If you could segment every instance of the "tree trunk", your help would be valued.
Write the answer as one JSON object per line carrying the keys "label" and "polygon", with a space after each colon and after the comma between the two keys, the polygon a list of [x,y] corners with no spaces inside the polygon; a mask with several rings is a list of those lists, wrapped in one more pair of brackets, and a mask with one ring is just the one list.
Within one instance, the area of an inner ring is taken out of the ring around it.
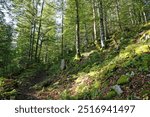
{"label": "tree trunk", "polygon": [[104,8],[104,17],[103,15],[104,19],[104,29],[105,39],[106,42],[107,38],[109,38],[108,32],[107,19],[107,11],[105,6]]}
{"label": "tree trunk", "polygon": [[136,16],[136,11],[135,6],[133,0],[132,2],[132,13],[133,21],[134,23],[132,24],[136,24],[134,25],[138,24]]}
{"label": "tree trunk", "polygon": [[[34,7],[36,11],[35,12],[33,16],[32,24],[33,22],[32,26],[33,24],[33,29],[31,25],[31,43],[30,56],[30,60],[32,61],[33,60],[34,48],[35,38],[36,24],[36,20],[37,14],[38,4],[39,0],[36,2],[36,7],[35,4],[35,0],[33,0],[32,5],[33,3],[33,9]],[[33,30],[33,31],[32,32],[32,30]]]}
{"label": "tree trunk", "polygon": [[39,41],[41,36],[41,32],[42,20],[43,11],[44,5],[44,1],[46,0],[43,0],[41,8],[41,14],[40,18],[38,31],[38,35],[36,43],[35,55],[35,59],[37,62],[38,57],[38,53],[39,45]]}
{"label": "tree trunk", "polygon": [[84,24],[85,30],[85,44],[87,48],[89,42],[88,39],[88,33],[87,28],[87,24],[86,23]]}
{"label": "tree trunk", "polygon": [[145,11],[143,11],[143,15],[145,23],[149,22],[147,21],[147,17]]}
{"label": "tree trunk", "polygon": [[80,49],[80,26],[79,13],[79,1],[77,0],[75,0],[76,8],[76,59],[80,59],[81,58]]}
{"label": "tree trunk", "polygon": [[61,43],[61,54],[63,60],[64,57],[64,34],[63,36],[64,30],[64,25],[63,27],[64,23],[64,0],[62,0],[62,4],[61,2],[62,6],[62,21],[61,32],[62,36]]}
{"label": "tree trunk", "polygon": [[104,27],[104,23],[103,10],[103,5],[102,0],[100,0],[98,4],[99,5],[99,9],[100,23],[100,33],[101,43],[101,47],[104,48],[105,48],[105,38]]}
{"label": "tree trunk", "polygon": [[43,40],[40,41],[39,52],[38,56],[39,60],[40,60],[42,48],[43,44]]}
{"label": "tree trunk", "polygon": [[62,8],[62,28],[61,26],[62,30],[61,28],[62,33],[61,46],[61,57],[62,55],[61,63],[61,67],[60,65],[61,70],[64,70],[66,65],[65,65],[64,52],[64,33],[63,35],[64,31],[64,0],[62,0],[62,4],[61,2]]}
{"label": "tree trunk", "polygon": [[32,42],[33,30],[32,32],[33,28],[32,26],[34,25],[31,23],[30,33],[29,44],[29,56],[28,54],[29,58],[29,61],[31,61],[31,55],[32,57],[31,52],[32,46]]}
{"label": "tree trunk", "polygon": [[118,23],[119,26],[121,31],[123,32],[123,29],[121,23],[120,15],[119,11],[120,13],[119,6],[119,2],[120,1],[116,0],[116,11],[117,15]]}
{"label": "tree trunk", "polygon": [[48,59],[49,61],[48,56],[49,52],[48,49],[48,43],[46,43],[45,46],[46,46],[46,50],[44,59],[44,63],[48,63]]}
{"label": "tree trunk", "polygon": [[94,40],[96,44],[97,42],[97,37],[96,24],[96,15],[95,4],[95,0],[92,0],[92,5],[93,3],[92,8],[93,6],[92,10],[93,8],[93,35],[94,33],[93,37],[94,35]]}
{"label": "tree trunk", "polygon": [[129,8],[128,11],[129,9],[129,14],[132,26],[133,24],[134,26],[134,21],[132,11],[130,6]]}
{"label": "tree trunk", "polygon": [[31,53],[31,62],[33,59],[34,49],[35,37],[36,24],[36,19],[34,18],[33,33],[32,40]]}

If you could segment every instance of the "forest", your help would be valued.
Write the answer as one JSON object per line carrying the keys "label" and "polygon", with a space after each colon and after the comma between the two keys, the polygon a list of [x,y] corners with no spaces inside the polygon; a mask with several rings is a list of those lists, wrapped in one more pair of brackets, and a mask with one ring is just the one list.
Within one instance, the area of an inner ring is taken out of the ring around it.
{"label": "forest", "polygon": [[3,100],[149,100],[150,98],[150,0],[0,0],[0,99]]}

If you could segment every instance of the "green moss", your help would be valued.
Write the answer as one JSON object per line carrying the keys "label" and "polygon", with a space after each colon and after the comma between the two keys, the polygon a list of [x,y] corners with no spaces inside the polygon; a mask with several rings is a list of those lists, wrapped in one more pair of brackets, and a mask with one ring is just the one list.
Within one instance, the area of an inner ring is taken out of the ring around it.
{"label": "green moss", "polygon": [[145,52],[150,52],[149,46],[147,45],[142,45],[140,46],[135,49],[135,53],[137,54],[141,54]]}
{"label": "green moss", "polygon": [[129,76],[125,75],[123,75],[118,79],[117,84],[121,85],[125,84],[129,82]]}
{"label": "green moss", "polygon": [[4,95],[9,96],[18,94],[17,93],[17,92],[14,88],[13,90],[8,92],[4,92]]}
{"label": "green moss", "polygon": [[120,53],[119,57],[122,59],[127,58],[130,56],[130,52],[123,52],[125,53]]}
{"label": "green moss", "polygon": [[93,43],[95,43],[97,50],[101,51],[102,49],[100,46],[100,45],[97,40]]}
{"label": "green moss", "polygon": [[103,98],[107,99],[111,99],[117,95],[118,94],[114,91],[109,91],[111,92],[108,92],[106,96]]}
{"label": "green moss", "polygon": [[15,99],[18,93],[17,93],[16,89],[13,89],[13,90],[6,92],[1,92],[0,94],[0,98],[3,99]]}
{"label": "green moss", "polygon": [[96,81],[93,85],[94,88],[97,89],[100,87],[100,81]]}
{"label": "green moss", "polygon": [[6,78],[0,77],[0,87],[2,87],[4,83],[4,79]]}
{"label": "green moss", "polygon": [[81,60],[81,55],[77,54],[76,55],[74,59],[74,60],[79,61]]}
{"label": "green moss", "polygon": [[67,99],[71,99],[71,95],[70,97],[69,92],[68,90],[64,90],[61,94],[60,97],[61,95],[61,99],[66,100]]}
{"label": "green moss", "polygon": [[148,90],[144,90],[140,93],[143,95],[147,94],[150,95],[150,91]]}
{"label": "green moss", "polygon": [[82,93],[88,91],[89,87],[90,86],[88,86],[84,83],[76,87],[75,92],[80,93]]}
{"label": "green moss", "polygon": [[81,81],[85,78],[83,77],[87,75],[85,74],[87,73],[82,72],[78,73],[77,77],[79,77],[74,81],[77,83],[83,82]]}
{"label": "green moss", "polygon": [[99,72],[97,70],[96,72],[97,68],[95,71],[90,71],[88,74],[89,76],[94,78],[96,78],[94,79],[99,78]]}

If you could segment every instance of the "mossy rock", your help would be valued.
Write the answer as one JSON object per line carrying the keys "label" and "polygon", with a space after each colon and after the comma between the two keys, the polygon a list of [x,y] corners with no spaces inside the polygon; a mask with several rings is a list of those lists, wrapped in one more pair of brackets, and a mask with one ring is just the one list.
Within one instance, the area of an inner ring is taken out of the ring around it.
{"label": "mossy rock", "polygon": [[108,92],[106,96],[105,95],[104,99],[111,99],[115,97],[116,95],[117,97],[117,93],[113,90],[109,92]]}
{"label": "mossy rock", "polygon": [[117,83],[118,85],[122,85],[128,83],[129,81],[129,76],[125,75],[123,75],[118,79]]}

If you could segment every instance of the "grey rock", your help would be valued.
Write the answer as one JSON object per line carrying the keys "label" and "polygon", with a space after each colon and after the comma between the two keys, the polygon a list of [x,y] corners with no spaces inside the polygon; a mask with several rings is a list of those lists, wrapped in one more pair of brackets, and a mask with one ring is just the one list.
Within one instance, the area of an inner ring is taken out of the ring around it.
{"label": "grey rock", "polygon": [[112,90],[113,88],[115,92],[119,95],[121,95],[123,92],[120,86],[121,85],[114,85],[113,87],[112,85]]}
{"label": "grey rock", "polygon": [[66,65],[65,64],[65,60],[63,58],[61,61],[61,67],[60,65],[61,70],[64,70]]}
{"label": "grey rock", "polygon": [[135,74],[132,70],[131,75],[132,76],[136,75]]}
{"label": "grey rock", "polygon": [[145,75],[150,78],[150,74]]}

